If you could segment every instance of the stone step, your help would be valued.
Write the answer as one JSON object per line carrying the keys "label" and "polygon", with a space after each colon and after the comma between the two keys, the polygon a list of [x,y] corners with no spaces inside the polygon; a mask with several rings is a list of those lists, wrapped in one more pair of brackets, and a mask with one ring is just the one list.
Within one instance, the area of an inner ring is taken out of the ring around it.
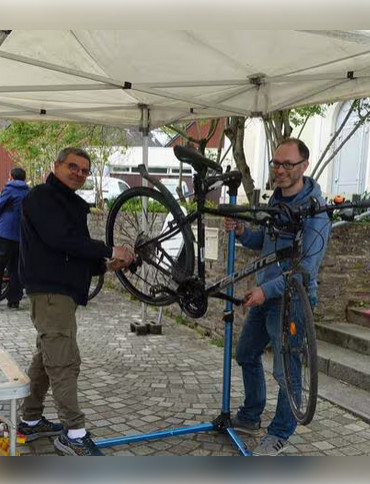
{"label": "stone step", "polygon": [[347,320],[351,323],[363,326],[369,328],[370,328],[370,309],[366,308],[352,307],[348,306],[346,312]]}
{"label": "stone step", "polygon": [[[321,372],[320,371],[318,377],[319,382],[318,389],[318,396],[352,413],[369,423],[370,423],[370,416],[369,393],[365,390],[358,387],[337,379]],[[273,362],[272,353],[265,353],[264,358],[264,366],[268,371],[272,372],[273,366]]]}
{"label": "stone step", "polygon": [[322,373],[319,373],[319,377],[318,396],[342,408],[359,417],[368,423],[370,423],[370,416],[369,393],[362,389],[341,381]]}
{"label": "stone step", "polygon": [[363,390],[370,391],[370,355],[361,354],[351,350],[340,347],[325,341],[317,340],[318,352],[318,367],[320,372],[332,377],[363,389]]}
{"label": "stone step", "polygon": [[340,323],[329,323],[321,322],[315,324],[317,338],[332,344],[366,355],[370,355],[370,328],[369,328],[346,322]]}

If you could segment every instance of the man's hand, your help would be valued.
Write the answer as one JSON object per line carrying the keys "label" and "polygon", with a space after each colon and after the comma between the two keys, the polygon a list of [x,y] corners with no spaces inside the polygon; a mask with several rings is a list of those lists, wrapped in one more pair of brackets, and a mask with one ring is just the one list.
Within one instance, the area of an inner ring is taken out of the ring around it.
{"label": "man's hand", "polygon": [[261,287],[255,287],[248,291],[247,291],[244,297],[243,306],[244,310],[248,307],[258,306],[263,304],[265,302],[266,298],[264,293]]}
{"label": "man's hand", "polygon": [[225,230],[228,232],[234,230],[235,230],[235,234],[238,238],[239,237],[244,233],[246,227],[245,224],[234,219],[229,218],[225,218],[224,221],[225,226]]}
{"label": "man's hand", "polygon": [[119,262],[123,265],[119,268],[125,267],[129,267],[132,262],[134,261],[135,257],[133,250],[129,247],[125,246],[114,246],[113,249],[112,257],[111,261],[114,260],[120,261]]}
{"label": "man's hand", "polygon": [[126,262],[121,261],[117,259],[111,259],[106,262],[106,264],[107,270],[110,271],[115,272],[122,269],[127,269],[127,267]]}

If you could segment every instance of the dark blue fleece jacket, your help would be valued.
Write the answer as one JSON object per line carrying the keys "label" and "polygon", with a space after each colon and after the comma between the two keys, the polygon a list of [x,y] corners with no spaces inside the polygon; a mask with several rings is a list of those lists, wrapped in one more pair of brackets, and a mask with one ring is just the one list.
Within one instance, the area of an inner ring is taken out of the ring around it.
{"label": "dark blue fleece jacket", "polygon": [[[330,219],[325,212],[312,218],[309,218],[304,221],[303,233],[303,257],[301,263],[302,267],[310,276],[310,280],[309,287],[311,296],[316,296],[317,277],[320,264],[324,256],[331,229]],[[289,265],[289,261],[283,261],[282,263],[269,266],[257,273],[257,283],[262,289],[267,300],[280,297],[284,294],[285,282],[282,273]],[[257,250],[261,250],[261,256],[274,252],[278,249],[290,246],[292,245],[292,238],[279,238],[277,242],[271,239],[265,229],[254,231],[247,228],[239,239],[243,246]],[[294,206],[307,206],[311,197],[315,197],[320,203],[320,205],[324,205],[325,201],[322,195],[320,187],[311,177],[304,177],[304,186],[301,192],[297,193],[294,197],[289,199],[289,205]],[[269,206],[273,206],[278,203],[285,200],[282,198],[281,188],[276,188],[269,202]]]}

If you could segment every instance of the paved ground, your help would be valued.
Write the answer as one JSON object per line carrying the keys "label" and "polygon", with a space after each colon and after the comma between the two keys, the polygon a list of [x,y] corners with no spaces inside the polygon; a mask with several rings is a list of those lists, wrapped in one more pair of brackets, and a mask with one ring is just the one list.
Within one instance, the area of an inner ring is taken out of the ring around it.
{"label": "paved ground", "polygon": [[[221,403],[223,349],[210,344],[209,340],[200,338],[195,331],[168,320],[164,321],[163,336],[139,336],[130,332],[130,321],[140,314],[140,305],[125,299],[120,293],[106,291],[102,293],[85,309],[78,309],[79,331],[79,342],[83,364],[79,384],[81,406],[87,416],[87,426],[95,438],[109,438],[210,421],[219,414]],[[314,421],[307,427],[299,427],[285,454],[304,455],[370,455],[370,425],[325,401],[320,400]],[[104,449],[107,455],[196,455],[204,456],[239,455],[225,435],[212,432],[195,434]],[[34,348],[35,333],[28,315],[29,304],[25,299],[22,303],[22,310],[9,312],[4,303],[0,303],[0,346],[9,351],[23,368],[27,368]],[[23,454],[50,455],[54,454],[52,439],[45,438],[21,448]],[[242,400],[242,383],[240,369],[234,364],[232,375],[231,408],[236,409]],[[268,401],[263,423],[266,428],[276,403],[277,386],[268,373]],[[51,397],[47,398],[46,414],[47,418],[56,419],[56,414]],[[258,443],[253,439],[247,439],[246,443],[251,450]]]}

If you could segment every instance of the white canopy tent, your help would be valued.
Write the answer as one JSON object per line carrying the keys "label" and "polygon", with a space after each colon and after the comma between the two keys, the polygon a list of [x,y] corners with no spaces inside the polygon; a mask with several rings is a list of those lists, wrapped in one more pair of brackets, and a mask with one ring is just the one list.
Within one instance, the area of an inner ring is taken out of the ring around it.
{"label": "white canopy tent", "polygon": [[147,126],[151,129],[173,121],[225,116],[229,115],[256,116],[279,109],[366,96],[370,95],[370,31],[244,30],[35,30],[0,31],[0,118],[12,120],[63,120],[98,123],[117,126]]}
{"label": "white canopy tent", "polygon": [[[122,127],[139,126],[144,132],[174,121],[229,116],[257,116],[283,108],[370,96],[370,31],[308,30],[203,30],[24,30],[0,31],[0,119],[88,122]],[[147,164],[147,143],[144,135],[143,162]],[[143,321],[146,309],[143,305]]]}

